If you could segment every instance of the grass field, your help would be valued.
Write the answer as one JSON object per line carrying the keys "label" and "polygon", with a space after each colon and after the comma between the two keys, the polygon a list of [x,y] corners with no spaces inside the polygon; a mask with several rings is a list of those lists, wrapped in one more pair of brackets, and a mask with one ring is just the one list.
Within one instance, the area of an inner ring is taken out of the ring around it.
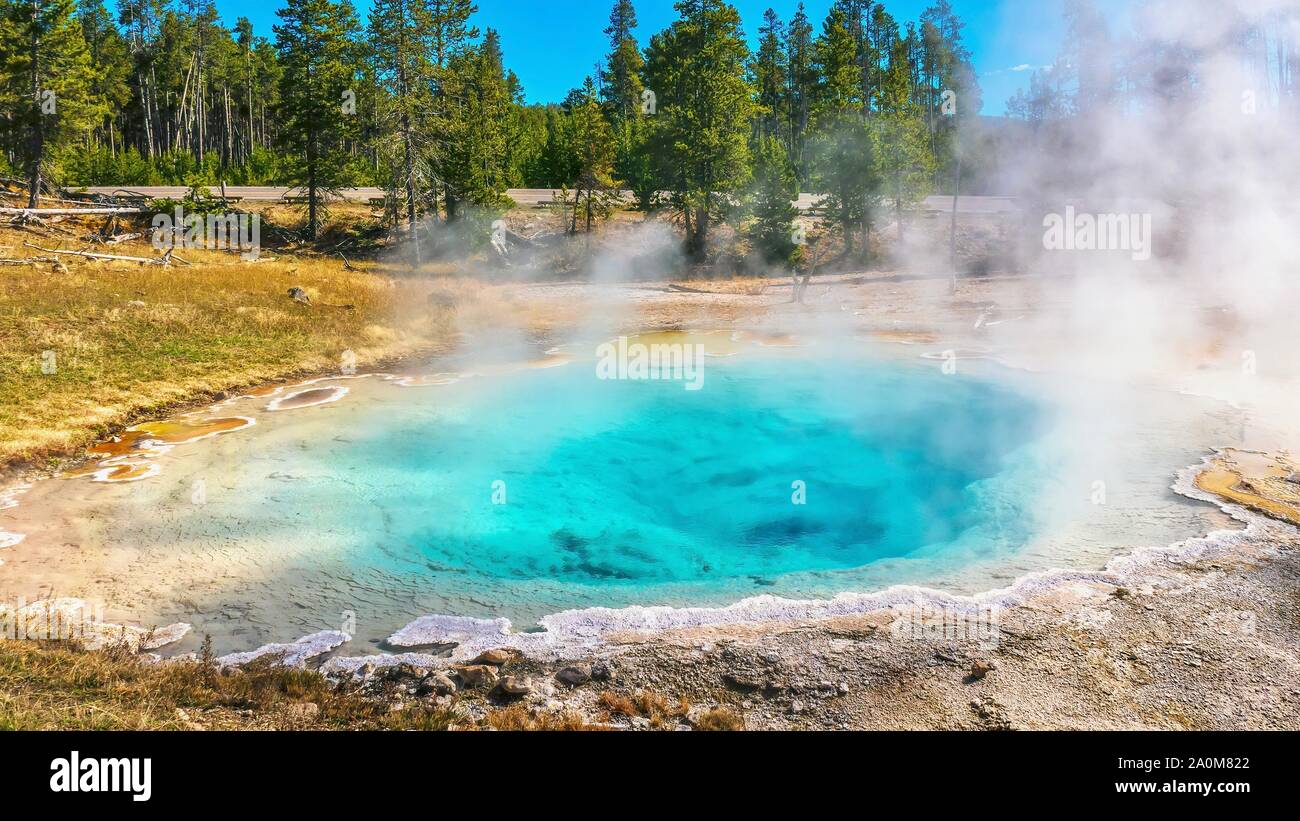
{"label": "grass field", "polygon": [[[180,254],[192,265],[161,266],[60,256],[58,262],[0,266],[0,470],[19,465],[47,466],[125,424],[160,414],[175,406],[285,376],[340,368],[345,351],[352,351],[360,368],[390,358],[447,346],[456,332],[458,305],[478,299],[481,289],[470,280],[433,280],[375,262],[354,262],[350,271],[340,257],[264,248],[262,261],[252,265],[229,253],[188,250]],[[160,254],[143,240],[104,247],[80,240],[94,229],[62,223],[58,234],[0,228],[0,258],[50,257],[25,245],[154,258]],[[313,304],[302,305],[289,297],[289,288],[304,288]],[[431,304],[429,294],[441,290],[445,297]]]}
{"label": "grass field", "polygon": [[107,650],[85,651],[67,642],[40,642],[0,640],[0,730],[147,730],[404,729],[440,730],[454,726],[455,713],[418,704],[402,710],[391,710],[387,704],[336,691],[319,673],[264,664],[224,673],[202,661],[150,665],[127,651]]}

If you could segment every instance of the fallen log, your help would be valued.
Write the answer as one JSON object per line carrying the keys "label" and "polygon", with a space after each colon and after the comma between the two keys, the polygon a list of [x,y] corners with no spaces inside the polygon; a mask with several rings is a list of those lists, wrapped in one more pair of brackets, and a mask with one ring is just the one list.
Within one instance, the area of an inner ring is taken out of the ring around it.
{"label": "fallen log", "polygon": [[[71,199],[42,195],[38,198],[42,201],[75,204],[83,204],[92,200],[80,199]],[[26,200],[29,198],[27,193],[0,191],[0,196],[5,196],[16,199]]]}
{"label": "fallen log", "polygon": [[32,209],[0,207],[0,215],[15,216],[22,216],[27,215],[39,217],[54,216],[101,215],[120,214],[141,214],[148,213],[148,209],[139,207],[132,207],[119,206],[113,207],[65,208]]}
{"label": "fallen log", "polygon": [[131,262],[146,264],[167,266],[174,257],[170,250],[160,258],[151,258],[132,256],[103,254],[80,251],[69,251],[44,248],[31,243],[23,243],[27,247],[32,248],[46,253],[58,255],[75,256],[92,259]]}
{"label": "fallen log", "polygon": [[109,245],[114,245],[135,240],[142,239],[145,235],[141,233],[125,233],[127,234],[105,235],[91,235],[83,237],[83,241],[100,244]]}

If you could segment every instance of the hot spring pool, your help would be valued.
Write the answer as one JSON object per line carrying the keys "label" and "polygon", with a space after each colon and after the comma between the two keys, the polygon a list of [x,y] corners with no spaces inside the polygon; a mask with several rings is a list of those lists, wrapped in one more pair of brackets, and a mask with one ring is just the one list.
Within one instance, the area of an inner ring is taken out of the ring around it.
{"label": "hot spring pool", "polygon": [[[294,504],[319,509],[318,529],[377,545],[371,558],[397,575],[457,574],[463,578],[637,589],[676,583],[732,591],[739,580],[771,587],[785,574],[848,569],[961,541],[972,550],[993,551],[1024,542],[1024,513],[1006,505],[1008,485],[1030,490],[1036,477],[1022,454],[1040,429],[1038,409],[1009,390],[903,369],[777,360],[712,367],[705,390],[693,393],[669,382],[597,381],[582,367],[524,372],[485,392],[470,384],[424,401],[385,404],[335,447],[305,453]],[[259,522],[285,522],[276,510],[284,489],[270,480],[253,484]]]}
{"label": "hot spring pool", "polygon": [[[354,628],[353,650],[365,650],[422,613],[508,618],[523,629],[543,615],[570,608],[638,604],[723,605],[761,593],[807,598],[915,582],[976,592],[1036,568],[1103,561],[1114,553],[1207,530],[1206,507],[1175,498],[1167,489],[1169,474],[1181,464],[1149,464],[1152,455],[1193,463],[1195,454],[1155,440],[1132,457],[1146,467],[1119,480],[1126,497],[1104,512],[1087,509],[1087,486],[1061,488],[1064,456],[1051,407],[1002,380],[943,374],[936,365],[875,359],[746,354],[708,361],[704,389],[690,392],[679,382],[599,380],[586,362],[461,379],[424,379],[411,386],[377,378],[332,381],[313,386],[315,406],[270,397],[242,398],[206,415],[255,417],[256,425],[156,453],[157,475],[121,485],[66,478],[40,484],[22,503],[28,537],[0,572],[41,579],[48,589],[103,601],[111,612],[144,624],[189,621],[224,649],[240,649],[346,625]],[[1043,545],[1044,498],[1063,491],[1076,498],[1086,535],[1059,540]]]}

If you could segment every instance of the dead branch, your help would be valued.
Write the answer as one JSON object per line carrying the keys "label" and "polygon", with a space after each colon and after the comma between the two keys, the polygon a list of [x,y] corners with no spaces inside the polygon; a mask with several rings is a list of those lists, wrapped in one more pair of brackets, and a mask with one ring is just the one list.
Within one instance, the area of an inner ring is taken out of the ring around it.
{"label": "dead branch", "polygon": [[127,234],[107,235],[90,235],[84,238],[87,242],[109,245],[114,245],[134,240],[143,238],[144,234],[140,233],[125,233]]}
{"label": "dead branch", "polygon": [[25,246],[50,254],[81,257],[91,259],[116,261],[133,262],[141,264],[160,265],[166,267],[172,259],[180,259],[173,256],[171,250],[159,258],[149,258],[133,256],[102,254],[80,251],[73,251],[50,249],[30,243],[24,243]]}
{"label": "dead branch", "polygon": [[57,257],[32,257],[28,258],[0,258],[0,265],[19,266],[37,264],[46,264],[58,262]]}

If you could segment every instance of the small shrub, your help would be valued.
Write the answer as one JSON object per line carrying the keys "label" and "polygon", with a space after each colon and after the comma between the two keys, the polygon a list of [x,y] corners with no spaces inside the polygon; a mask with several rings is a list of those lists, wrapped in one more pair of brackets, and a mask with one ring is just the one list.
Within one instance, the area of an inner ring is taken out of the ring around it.
{"label": "small shrub", "polygon": [[490,713],[487,718],[487,724],[493,729],[500,731],[528,732],[583,731],[596,729],[586,723],[582,716],[572,713],[551,714],[547,713],[533,714],[519,704],[511,707]]}
{"label": "small shrub", "polygon": [[704,713],[695,723],[695,729],[701,731],[735,732],[744,730],[744,720],[739,714],[727,707],[718,707]]}

